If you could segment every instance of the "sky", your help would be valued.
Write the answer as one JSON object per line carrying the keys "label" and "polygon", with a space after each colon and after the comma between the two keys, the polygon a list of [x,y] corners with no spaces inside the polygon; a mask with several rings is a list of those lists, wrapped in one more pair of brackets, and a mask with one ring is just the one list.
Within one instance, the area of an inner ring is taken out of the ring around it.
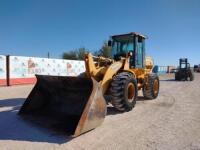
{"label": "sky", "polygon": [[178,59],[182,57],[187,57],[191,65],[200,64],[200,0],[0,0],[0,55],[8,55],[6,54],[21,56],[47,57],[47,53],[50,52],[50,58],[61,58],[63,52],[83,47],[87,48],[92,52],[100,49],[104,41],[108,40],[111,35],[133,32],[138,32],[148,36],[146,43],[146,55],[153,57],[155,64],[160,65],[178,65]]}

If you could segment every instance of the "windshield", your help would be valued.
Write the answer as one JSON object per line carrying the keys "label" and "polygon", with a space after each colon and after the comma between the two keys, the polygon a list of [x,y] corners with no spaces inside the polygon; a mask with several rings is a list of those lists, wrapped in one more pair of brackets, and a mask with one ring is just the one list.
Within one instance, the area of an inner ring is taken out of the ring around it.
{"label": "windshield", "polygon": [[127,53],[131,51],[133,51],[134,48],[133,43],[134,42],[125,42],[113,41],[112,50],[112,55],[115,59],[116,56],[126,56]]}
{"label": "windshield", "polygon": [[183,69],[187,68],[186,67],[186,64],[181,64],[180,68]]}

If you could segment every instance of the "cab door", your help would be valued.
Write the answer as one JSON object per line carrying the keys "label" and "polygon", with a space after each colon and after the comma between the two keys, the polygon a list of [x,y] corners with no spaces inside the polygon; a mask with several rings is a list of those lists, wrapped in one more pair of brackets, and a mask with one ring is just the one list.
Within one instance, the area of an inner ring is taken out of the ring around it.
{"label": "cab door", "polygon": [[136,38],[137,41],[134,43],[136,44],[135,49],[135,67],[138,68],[144,68],[144,58],[145,60],[144,55],[144,51],[145,53],[144,46],[144,39],[143,39],[139,37],[140,38]]}

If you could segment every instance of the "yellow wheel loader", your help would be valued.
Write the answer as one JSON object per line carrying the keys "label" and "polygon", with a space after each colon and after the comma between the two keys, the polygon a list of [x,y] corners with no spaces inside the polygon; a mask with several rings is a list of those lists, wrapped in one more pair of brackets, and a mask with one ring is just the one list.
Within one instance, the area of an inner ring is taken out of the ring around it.
{"label": "yellow wheel loader", "polygon": [[137,33],[132,32],[128,34],[116,35],[112,36],[108,43],[112,50],[112,58],[107,58],[99,56],[92,56],[92,54],[86,54],[85,59],[85,64],[86,72],[76,77],[53,76],[41,75],[36,75],[37,79],[37,83],[24,103],[19,112],[19,114],[36,122],[41,123],[49,127],[63,130],[74,137],[93,129],[100,125],[103,121],[106,115],[107,109],[107,103],[111,103],[118,111],[124,112],[132,110],[136,102],[138,95],[138,90],[142,90],[143,94],[146,99],[154,99],[158,96],[159,90],[159,79],[157,75],[152,73],[153,61],[150,57],[145,57],[145,41],[146,37]]}

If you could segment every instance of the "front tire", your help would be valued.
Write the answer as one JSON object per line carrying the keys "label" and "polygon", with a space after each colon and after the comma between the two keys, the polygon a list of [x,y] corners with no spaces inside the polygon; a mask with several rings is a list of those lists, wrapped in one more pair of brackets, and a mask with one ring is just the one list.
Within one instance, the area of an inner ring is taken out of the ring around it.
{"label": "front tire", "polygon": [[113,78],[113,80],[111,84],[110,90],[110,94],[112,98],[111,101],[112,105],[118,110],[123,112],[133,110],[131,109],[135,106],[138,93],[137,85],[137,81],[136,80],[132,75],[131,73],[125,72],[121,72]]}
{"label": "front tire", "polygon": [[180,77],[178,73],[175,73],[175,79],[176,81],[180,81]]}

